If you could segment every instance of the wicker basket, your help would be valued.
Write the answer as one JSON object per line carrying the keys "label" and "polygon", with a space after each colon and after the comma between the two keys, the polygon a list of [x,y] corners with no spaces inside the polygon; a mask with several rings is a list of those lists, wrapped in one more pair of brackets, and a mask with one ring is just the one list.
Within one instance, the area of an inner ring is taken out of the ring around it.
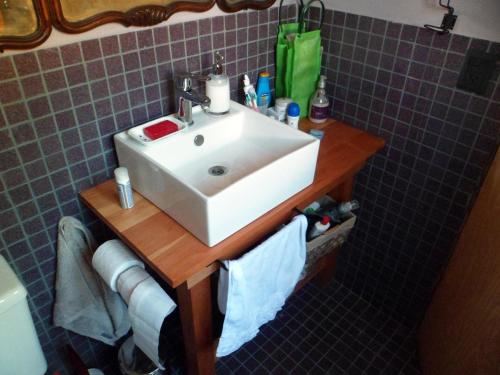
{"label": "wicker basket", "polygon": [[[307,249],[306,260],[304,268],[301,275],[301,279],[305,277],[309,272],[311,268],[319,259],[342,245],[346,240],[349,233],[354,226],[356,221],[356,216],[351,213],[348,219],[341,223],[331,228],[323,234],[317,237],[311,241],[306,243]],[[325,197],[320,200],[320,204],[326,200],[332,200],[328,197]]]}

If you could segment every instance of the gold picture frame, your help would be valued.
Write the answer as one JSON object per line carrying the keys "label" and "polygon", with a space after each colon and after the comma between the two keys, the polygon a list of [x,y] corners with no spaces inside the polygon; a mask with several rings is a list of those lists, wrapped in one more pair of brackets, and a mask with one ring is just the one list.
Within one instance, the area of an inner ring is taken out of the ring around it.
{"label": "gold picture frame", "polygon": [[0,53],[7,49],[23,49],[32,48],[42,43],[47,39],[51,31],[50,15],[48,6],[45,0],[0,0]]}
{"label": "gold picture frame", "polygon": [[131,1],[123,0],[52,0],[51,4],[54,26],[62,31],[70,33],[78,33],[86,31],[106,23],[117,22],[127,26],[151,26],[159,23],[167,19],[176,12],[183,11],[203,12],[213,7],[215,0],[135,0]]}

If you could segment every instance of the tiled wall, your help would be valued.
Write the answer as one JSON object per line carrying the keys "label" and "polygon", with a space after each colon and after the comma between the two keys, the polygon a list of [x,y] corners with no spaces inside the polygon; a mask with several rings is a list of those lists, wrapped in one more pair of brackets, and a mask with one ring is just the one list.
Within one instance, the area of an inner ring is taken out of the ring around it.
{"label": "tiled wall", "polygon": [[[456,35],[439,35],[421,28],[329,10],[326,14],[323,35],[325,72],[328,77],[328,93],[333,101],[333,116],[384,138],[387,144],[384,150],[371,160],[357,178],[355,197],[360,200],[359,220],[348,245],[342,250],[338,267],[338,279],[372,303],[381,306],[411,326],[420,320],[441,269],[448,259],[497,147],[500,119],[500,87],[497,70],[484,97],[454,88],[466,53],[470,49],[500,53],[500,44]],[[317,20],[317,13],[310,18]]]}
{"label": "tiled wall", "polygon": [[51,371],[61,367],[58,349],[69,340],[88,364],[104,367],[110,352],[109,348],[52,326],[51,314],[54,298],[54,284],[56,257],[57,223],[62,215],[72,215],[82,219],[97,234],[103,232],[102,226],[82,205],[77,196],[78,192],[110,178],[117,163],[112,138],[114,133],[174,111],[171,77],[183,72],[207,72],[216,50],[221,51],[226,58],[226,68],[231,80],[232,96],[236,99],[241,88],[242,74],[247,73],[255,80],[258,71],[266,69],[273,71],[273,47],[278,16],[277,8],[258,12],[252,11],[134,32],[48,49],[0,58],[0,251],[21,277],[29,292],[31,310]]}

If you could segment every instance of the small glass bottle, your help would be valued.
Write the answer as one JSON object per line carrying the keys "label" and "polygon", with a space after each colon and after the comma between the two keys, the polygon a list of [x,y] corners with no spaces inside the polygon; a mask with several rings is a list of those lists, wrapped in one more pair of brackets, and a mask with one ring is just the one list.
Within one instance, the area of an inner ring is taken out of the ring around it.
{"label": "small glass bottle", "polygon": [[310,121],[316,123],[320,123],[324,122],[328,119],[329,113],[329,101],[326,95],[325,86],[326,88],[326,76],[321,75],[318,83],[318,87],[315,93],[311,98],[310,102],[309,117]]}

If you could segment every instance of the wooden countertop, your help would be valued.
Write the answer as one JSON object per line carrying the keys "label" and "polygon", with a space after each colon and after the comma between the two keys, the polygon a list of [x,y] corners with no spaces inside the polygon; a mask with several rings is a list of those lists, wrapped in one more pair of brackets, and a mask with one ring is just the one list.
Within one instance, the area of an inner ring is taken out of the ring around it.
{"label": "wooden countertop", "polygon": [[290,217],[295,207],[302,206],[327,193],[353,175],[364,165],[365,161],[385,145],[382,139],[334,120],[318,126],[311,123],[307,120],[302,120],[300,128],[307,131],[312,127],[324,129],[325,134],[320,146],[314,183],[212,248],[205,245],[166,214],[140,195],[134,191],[135,206],[131,209],[121,209],[116,192],[114,180],[110,180],[85,191],[80,194],[85,204],[149,265],[174,288],[191,278],[218,260],[234,258],[253,245],[273,229]]}

